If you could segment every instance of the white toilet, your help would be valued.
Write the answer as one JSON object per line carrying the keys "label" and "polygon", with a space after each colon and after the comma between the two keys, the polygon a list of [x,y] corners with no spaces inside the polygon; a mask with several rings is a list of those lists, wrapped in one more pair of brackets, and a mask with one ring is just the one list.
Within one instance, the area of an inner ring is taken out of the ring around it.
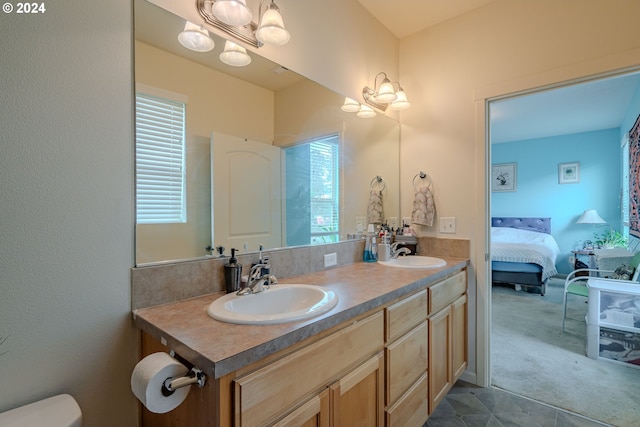
{"label": "white toilet", "polygon": [[82,417],[80,408],[74,398],[67,394],[62,394],[16,408],[0,414],[0,426],[5,427],[81,427]]}

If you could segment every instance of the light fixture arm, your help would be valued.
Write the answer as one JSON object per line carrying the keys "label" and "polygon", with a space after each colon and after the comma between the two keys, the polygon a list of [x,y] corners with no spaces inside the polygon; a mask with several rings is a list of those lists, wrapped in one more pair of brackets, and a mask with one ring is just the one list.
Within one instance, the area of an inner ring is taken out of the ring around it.
{"label": "light fixture arm", "polygon": [[366,103],[370,105],[383,112],[385,112],[389,104],[378,102],[376,99],[379,89],[378,81],[378,77],[382,76],[383,77],[380,85],[386,81],[389,81],[389,79],[385,72],[380,72],[375,76],[374,81],[373,89],[367,86],[363,87],[363,97]]}
{"label": "light fixture arm", "polygon": [[[243,26],[233,27],[217,19],[211,11],[211,6],[214,2],[214,0],[196,0],[196,8],[199,14],[206,23],[234,38],[242,42],[257,48],[261,47],[263,44],[255,38],[255,32],[259,26],[255,22],[251,22]],[[261,0],[260,6],[261,8],[262,2],[265,0]]]}

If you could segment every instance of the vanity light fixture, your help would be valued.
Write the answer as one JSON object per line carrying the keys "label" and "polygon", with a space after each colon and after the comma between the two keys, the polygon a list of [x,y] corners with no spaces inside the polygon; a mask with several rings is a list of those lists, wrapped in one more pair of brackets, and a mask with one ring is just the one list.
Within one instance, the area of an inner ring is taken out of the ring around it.
{"label": "vanity light fixture", "polygon": [[224,63],[231,66],[240,67],[248,65],[251,61],[251,57],[247,53],[245,48],[229,40],[225,41],[225,47],[223,52],[219,56],[220,60]]}
{"label": "vanity light fixture", "polygon": [[188,49],[199,52],[207,52],[213,49],[215,45],[214,41],[211,38],[208,31],[202,27],[187,21],[185,24],[184,30],[178,35],[178,39],[181,45]]}
{"label": "vanity light fixture", "polygon": [[258,7],[258,24],[252,21],[253,15],[245,0],[196,0],[197,11],[206,23],[234,38],[257,48],[265,44],[272,44],[280,47],[290,41],[290,34],[284,25],[282,16],[279,9],[274,0],[260,0]]}
{"label": "vanity light fixture", "polygon": [[[366,86],[362,89],[363,97],[366,103],[384,112],[388,107],[394,110],[402,110],[410,107],[406,94],[398,82],[391,82],[386,73],[380,72],[375,76],[373,88]],[[378,84],[379,77],[382,77],[382,81]]]}

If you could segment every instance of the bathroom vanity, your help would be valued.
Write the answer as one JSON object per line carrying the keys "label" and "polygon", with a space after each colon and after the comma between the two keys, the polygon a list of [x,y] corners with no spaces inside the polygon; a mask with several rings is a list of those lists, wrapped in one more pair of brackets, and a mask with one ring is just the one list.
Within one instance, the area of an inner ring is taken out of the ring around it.
{"label": "bathroom vanity", "polygon": [[328,287],[339,295],[338,305],[328,313],[304,321],[270,325],[242,325],[219,322],[207,316],[207,306],[225,294],[214,294],[134,311],[135,324],[142,330],[142,357],[158,351],[174,350],[178,358],[203,370],[208,376],[204,388],[192,387],[187,399],[176,409],[166,414],[153,414],[142,407],[142,426],[184,425],[193,426],[409,426],[422,424],[467,367],[467,259],[446,258],[447,266],[426,270],[389,268],[375,263],[359,263],[280,280],[284,283],[306,283]]}

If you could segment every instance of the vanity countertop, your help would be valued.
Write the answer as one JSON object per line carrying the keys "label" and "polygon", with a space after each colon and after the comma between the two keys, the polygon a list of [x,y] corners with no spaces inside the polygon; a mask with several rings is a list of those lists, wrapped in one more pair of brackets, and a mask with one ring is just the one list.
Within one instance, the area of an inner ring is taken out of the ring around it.
{"label": "vanity countertop", "polygon": [[135,325],[214,378],[218,378],[358,316],[439,281],[469,265],[469,260],[465,259],[441,257],[447,261],[446,266],[429,270],[392,268],[373,263],[357,263],[279,280],[282,283],[301,283],[325,286],[336,292],[339,298],[337,306],[326,314],[302,321],[270,325],[245,325],[224,323],[213,319],[206,312],[211,302],[226,293],[216,293],[158,306],[134,310],[133,315]]}

